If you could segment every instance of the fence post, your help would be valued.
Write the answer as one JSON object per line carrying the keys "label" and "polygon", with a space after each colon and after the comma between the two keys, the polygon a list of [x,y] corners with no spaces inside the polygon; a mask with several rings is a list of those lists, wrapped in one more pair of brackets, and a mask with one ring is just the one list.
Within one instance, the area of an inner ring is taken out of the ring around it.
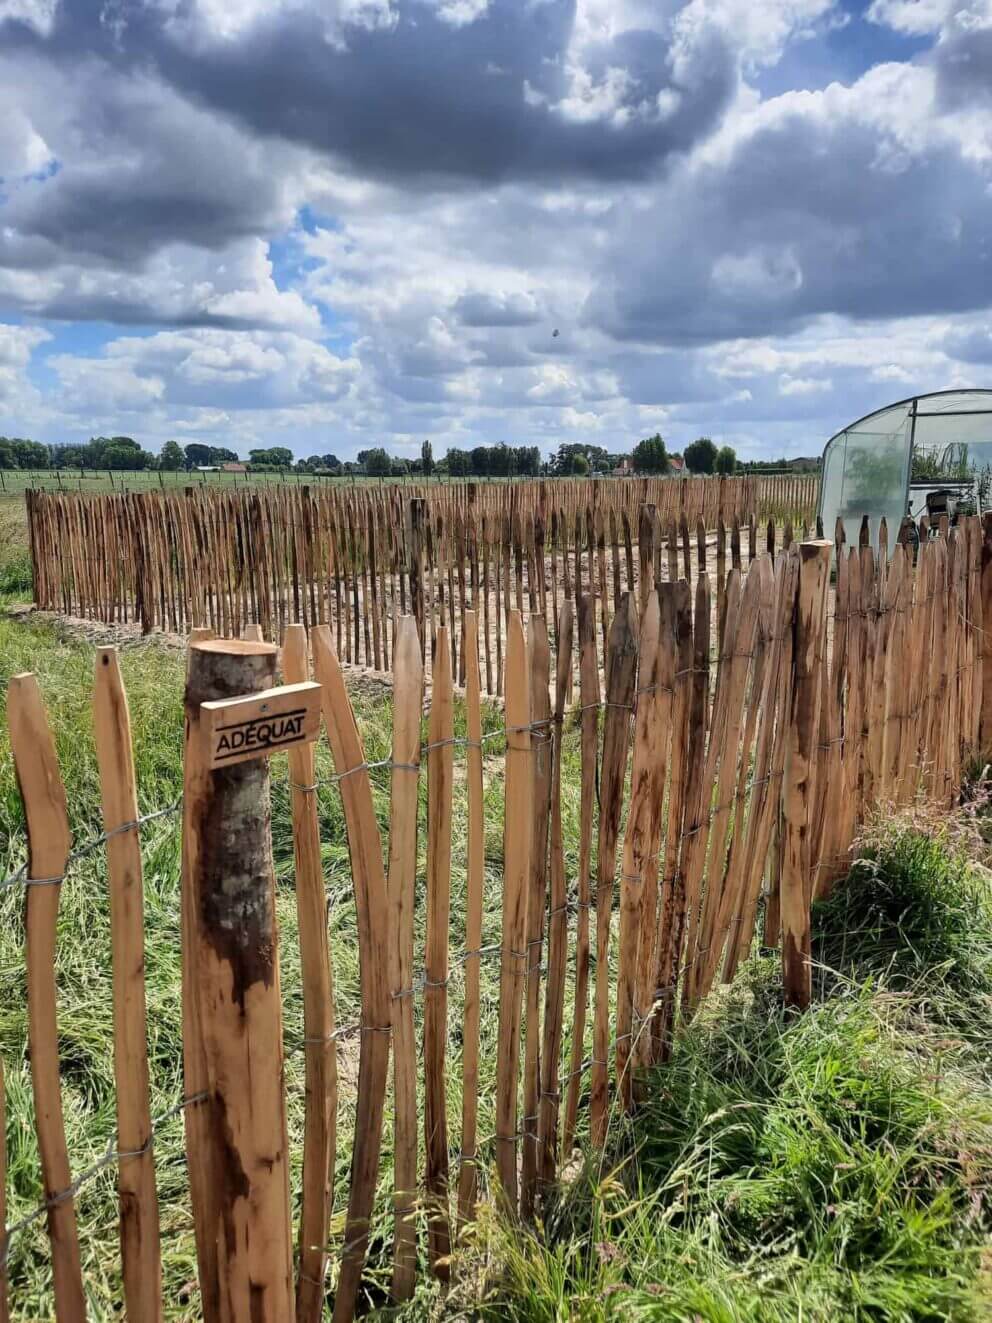
{"label": "fence post", "polygon": [[823,539],[800,543],[798,589],[793,626],[793,682],[787,722],[783,788],[784,838],[780,892],[784,994],[786,1005],[805,1010],[811,998],[811,953],[810,912],[813,873],[816,862],[811,856],[810,841],[821,691],[823,634],[826,626],[826,603],[832,543]]}
{"label": "fence post", "polygon": [[190,1165],[206,1156],[213,1196],[197,1209],[199,1241],[217,1246],[218,1318],[259,1323],[288,1323],[293,1317],[291,1230],[282,1047],[282,1022],[271,840],[268,765],[262,757],[210,771],[200,709],[203,702],[257,693],[275,683],[277,649],[268,643],[222,640],[197,643],[190,650],[186,697],[184,821],[185,880],[190,892],[190,963],[197,990],[198,1014],[183,1032],[200,1032],[207,1087],[205,1140],[208,1154],[188,1151]]}

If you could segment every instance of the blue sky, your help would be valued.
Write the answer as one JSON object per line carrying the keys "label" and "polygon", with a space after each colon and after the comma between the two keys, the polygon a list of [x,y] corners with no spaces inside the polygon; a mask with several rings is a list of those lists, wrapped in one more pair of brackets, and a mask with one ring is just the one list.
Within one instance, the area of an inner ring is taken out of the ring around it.
{"label": "blue sky", "polygon": [[436,450],[504,439],[552,450],[561,441],[586,441],[620,451],[659,429],[675,448],[704,433],[750,457],[816,452],[845,421],[914,391],[991,384],[992,344],[992,0],[550,0],[139,0],[100,6],[89,0],[0,0],[0,432],[64,441],[127,432],[154,450],[171,437],[249,448],[267,443],[348,456],[374,443],[410,455],[430,436]]}

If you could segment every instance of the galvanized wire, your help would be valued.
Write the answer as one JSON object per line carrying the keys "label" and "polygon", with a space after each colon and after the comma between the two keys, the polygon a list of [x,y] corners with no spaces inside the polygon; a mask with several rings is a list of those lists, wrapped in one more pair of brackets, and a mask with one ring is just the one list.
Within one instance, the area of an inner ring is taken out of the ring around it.
{"label": "galvanized wire", "polygon": [[103,1154],[75,1177],[67,1187],[49,1196],[30,1212],[6,1228],[5,1232],[0,1227],[0,1273],[6,1268],[13,1239],[19,1233],[43,1217],[53,1208],[75,1197],[90,1180],[115,1163],[142,1156],[152,1149],[155,1135],[164,1124],[191,1106],[203,1101],[209,1096],[206,1090],[181,1100],[159,1116],[153,1123],[147,1141],[138,1149],[126,1150],[117,1148],[112,1139]]}

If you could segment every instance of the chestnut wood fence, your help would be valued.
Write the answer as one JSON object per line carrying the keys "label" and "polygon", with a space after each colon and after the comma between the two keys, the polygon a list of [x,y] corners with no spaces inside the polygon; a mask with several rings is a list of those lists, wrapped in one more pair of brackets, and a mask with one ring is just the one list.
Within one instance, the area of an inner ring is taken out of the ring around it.
{"label": "chestnut wood fence", "polygon": [[[716,982],[729,981],[754,944],[781,948],[785,1001],[801,1009],[811,999],[810,906],[843,878],[856,834],[872,810],[924,795],[950,806],[968,761],[992,737],[992,653],[982,624],[992,610],[992,538],[973,517],[914,548],[897,542],[890,557],[838,543],[832,592],[830,542],[808,540],[726,572],[717,641],[711,638],[711,577],[659,581],[645,556],[637,595],[624,591],[609,620],[604,684],[597,661],[592,595],[563,596],[551,632],[542,609],[508,611],[500,727],[485,734],[478,614],[465,611],[465,735],[456,735],[448,625],[439,623],[426,743],[421,745],[424,676],[415,617],[397,618],[392,754],[368,761],[329,623],[287,627],[280,659],[286,681],[316,680],[347,831],[360,946],[361,1021],[336,1025],[312,745],[294,746],[289,770],[304,994],[306,1089],[302,1190],[294,1226],[289,1187],[280,992],[265,760],[209,771],[197,739],[202,702],[271,687],[281,654],[264,642],[192,642],[187,690],[181,910],[186,1143],[203,1318],[245,1321],[350,1319],[361,1302],[371,1224],[390,1221],[392,1296],[407,1300],[416,1282],[421,1214],[429,1269],[443,1279],[458,1268],[454,1248],[491,1181],[524,1220],[534,1216],[582,1137],[602,1148],[612,1119],[659,1085],[678,1021],[692,1015]],[[162,1317],[156,1176],[145,1038],[140,830],[126,699],[114,650],[97,652],[94,707],[106,835],[72,850],[63,788],[42,696],[31,674],[9,681],[6,716],[27,818],[27,865],[1,885],[25,890],[30,1062],[44,1190],[37,1209],[7,1229],[0,1244],[0,1321],[16,1308],[18,1233],[34,1218],[47,1218],[57,1320],[74,1323],[85,1316],[75,1197],[95,1168],[74,1175],[60,1105],[58,1026],[57,923],[61,882],[78,854],[106,848],[112,924],[118,1143],[102,1162],[118,1169],[124,1313],[134,1321]],[[498,966],[495,1133],[479,1135],[480,969],[490,959]],[[344,1036],[359,1041],[355,1132],[338,1134],[337,1048]],[[580,745],[581,781],[577,852],[564,844],[562,768],[567,741]],[[345,1143],[353,1156],[343,1235],[330,1232],[333,1154]],[[497,943],[483,946],[482,909],[486,869],[498,868],[503,929]],[[453,854],[466,868],[465,949],[453,949],[450,895]],[[502,858],[483,857],[493,778],[503,781]],[[396,1185],[387,1211],[374,1199],[387,1114]],[[417,788],[427,776],[427,876],[417,877]],[[456,760],[463,764],[468,826],[457,838],[451,822]],[[387,835],[373,810],[372,777],[381,773],[392,786]],[[460,1109],[446,1095],[454,1070],[462,1081]],[[451,997],[454,966],[464,967],[464,996]],[[579,661],[578,693],[568,697],[574,657]],[[5,1222],[0,1144],[0,1228]]]}
{"label": "chestnut wood fence", "polygon": [[464,684],[464,619],[467,609],[477,612],[485,692],[500,693],[509,611],[541,606],[553,631],[562,599],[588,591],[597,599],[601,637],[623,591],[636,591],[644,558],[657,557],[656,575],[689,573],[690,543],[703,568],[709,531],[711,565],[722,585],[729,553],[739,565],[742,545],[752,561],[768,523],[797,530],[813,526],[818,490],[816,476],[727,478],[564,480],[518,483],[409,486],[209,488],[91,496],[31,491],[26,494],[36,603],[48,609],[113,623],[130,621],[183,634],[204,626],[223,636],[239,636],[248,623],[259,623],[266,638],[278,638],[290,622],[330,624],[341,660],[383,672],[392,670],[397,617],[410,612],[416,616],[422,642],[446,619],[456,681]]}

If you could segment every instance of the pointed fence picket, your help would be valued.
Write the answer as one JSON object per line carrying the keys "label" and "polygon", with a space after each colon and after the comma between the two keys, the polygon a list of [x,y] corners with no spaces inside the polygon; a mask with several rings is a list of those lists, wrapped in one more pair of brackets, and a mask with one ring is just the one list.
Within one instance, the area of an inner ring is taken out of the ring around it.
{"label": "pointed fence picket", "polygon": [[817,476],[749,475],[741,476],[579,480],[558,478],[518,483],[438,483],[349,487],[323,483],[213,488],[200,484],[148,492],[99,495],[29,490],[25,493],[37,604],[113,623],[128,622],[178,632],[208,625],[217,635],[280,639],[288,624],[332,625],[341,661],[388,672],[395,652],[397,619],[407,613],[407,589],[423,647],[442,621],[448,625],[454,680],[463,685],[465,612],[474,609],[482,615],[486,694],[501,693],[506,623],[510,609],[538,611],[554,626],[559,610],[557,563],[562,556],[564,593],[576,600],[584,590],[597,601],[600,662],[605,664],[610,620],[625,592],[645,593],[645,584],[661,580],[665,545],[669,581],[677,580],[677,527],[689,577],[689,527],[697,527],[699,569],[705,568],[707,531],[715,540],[718,603],[722,603],[726,557],[741,570],[741,523],[804,524],[812,520],[820,485]]}

